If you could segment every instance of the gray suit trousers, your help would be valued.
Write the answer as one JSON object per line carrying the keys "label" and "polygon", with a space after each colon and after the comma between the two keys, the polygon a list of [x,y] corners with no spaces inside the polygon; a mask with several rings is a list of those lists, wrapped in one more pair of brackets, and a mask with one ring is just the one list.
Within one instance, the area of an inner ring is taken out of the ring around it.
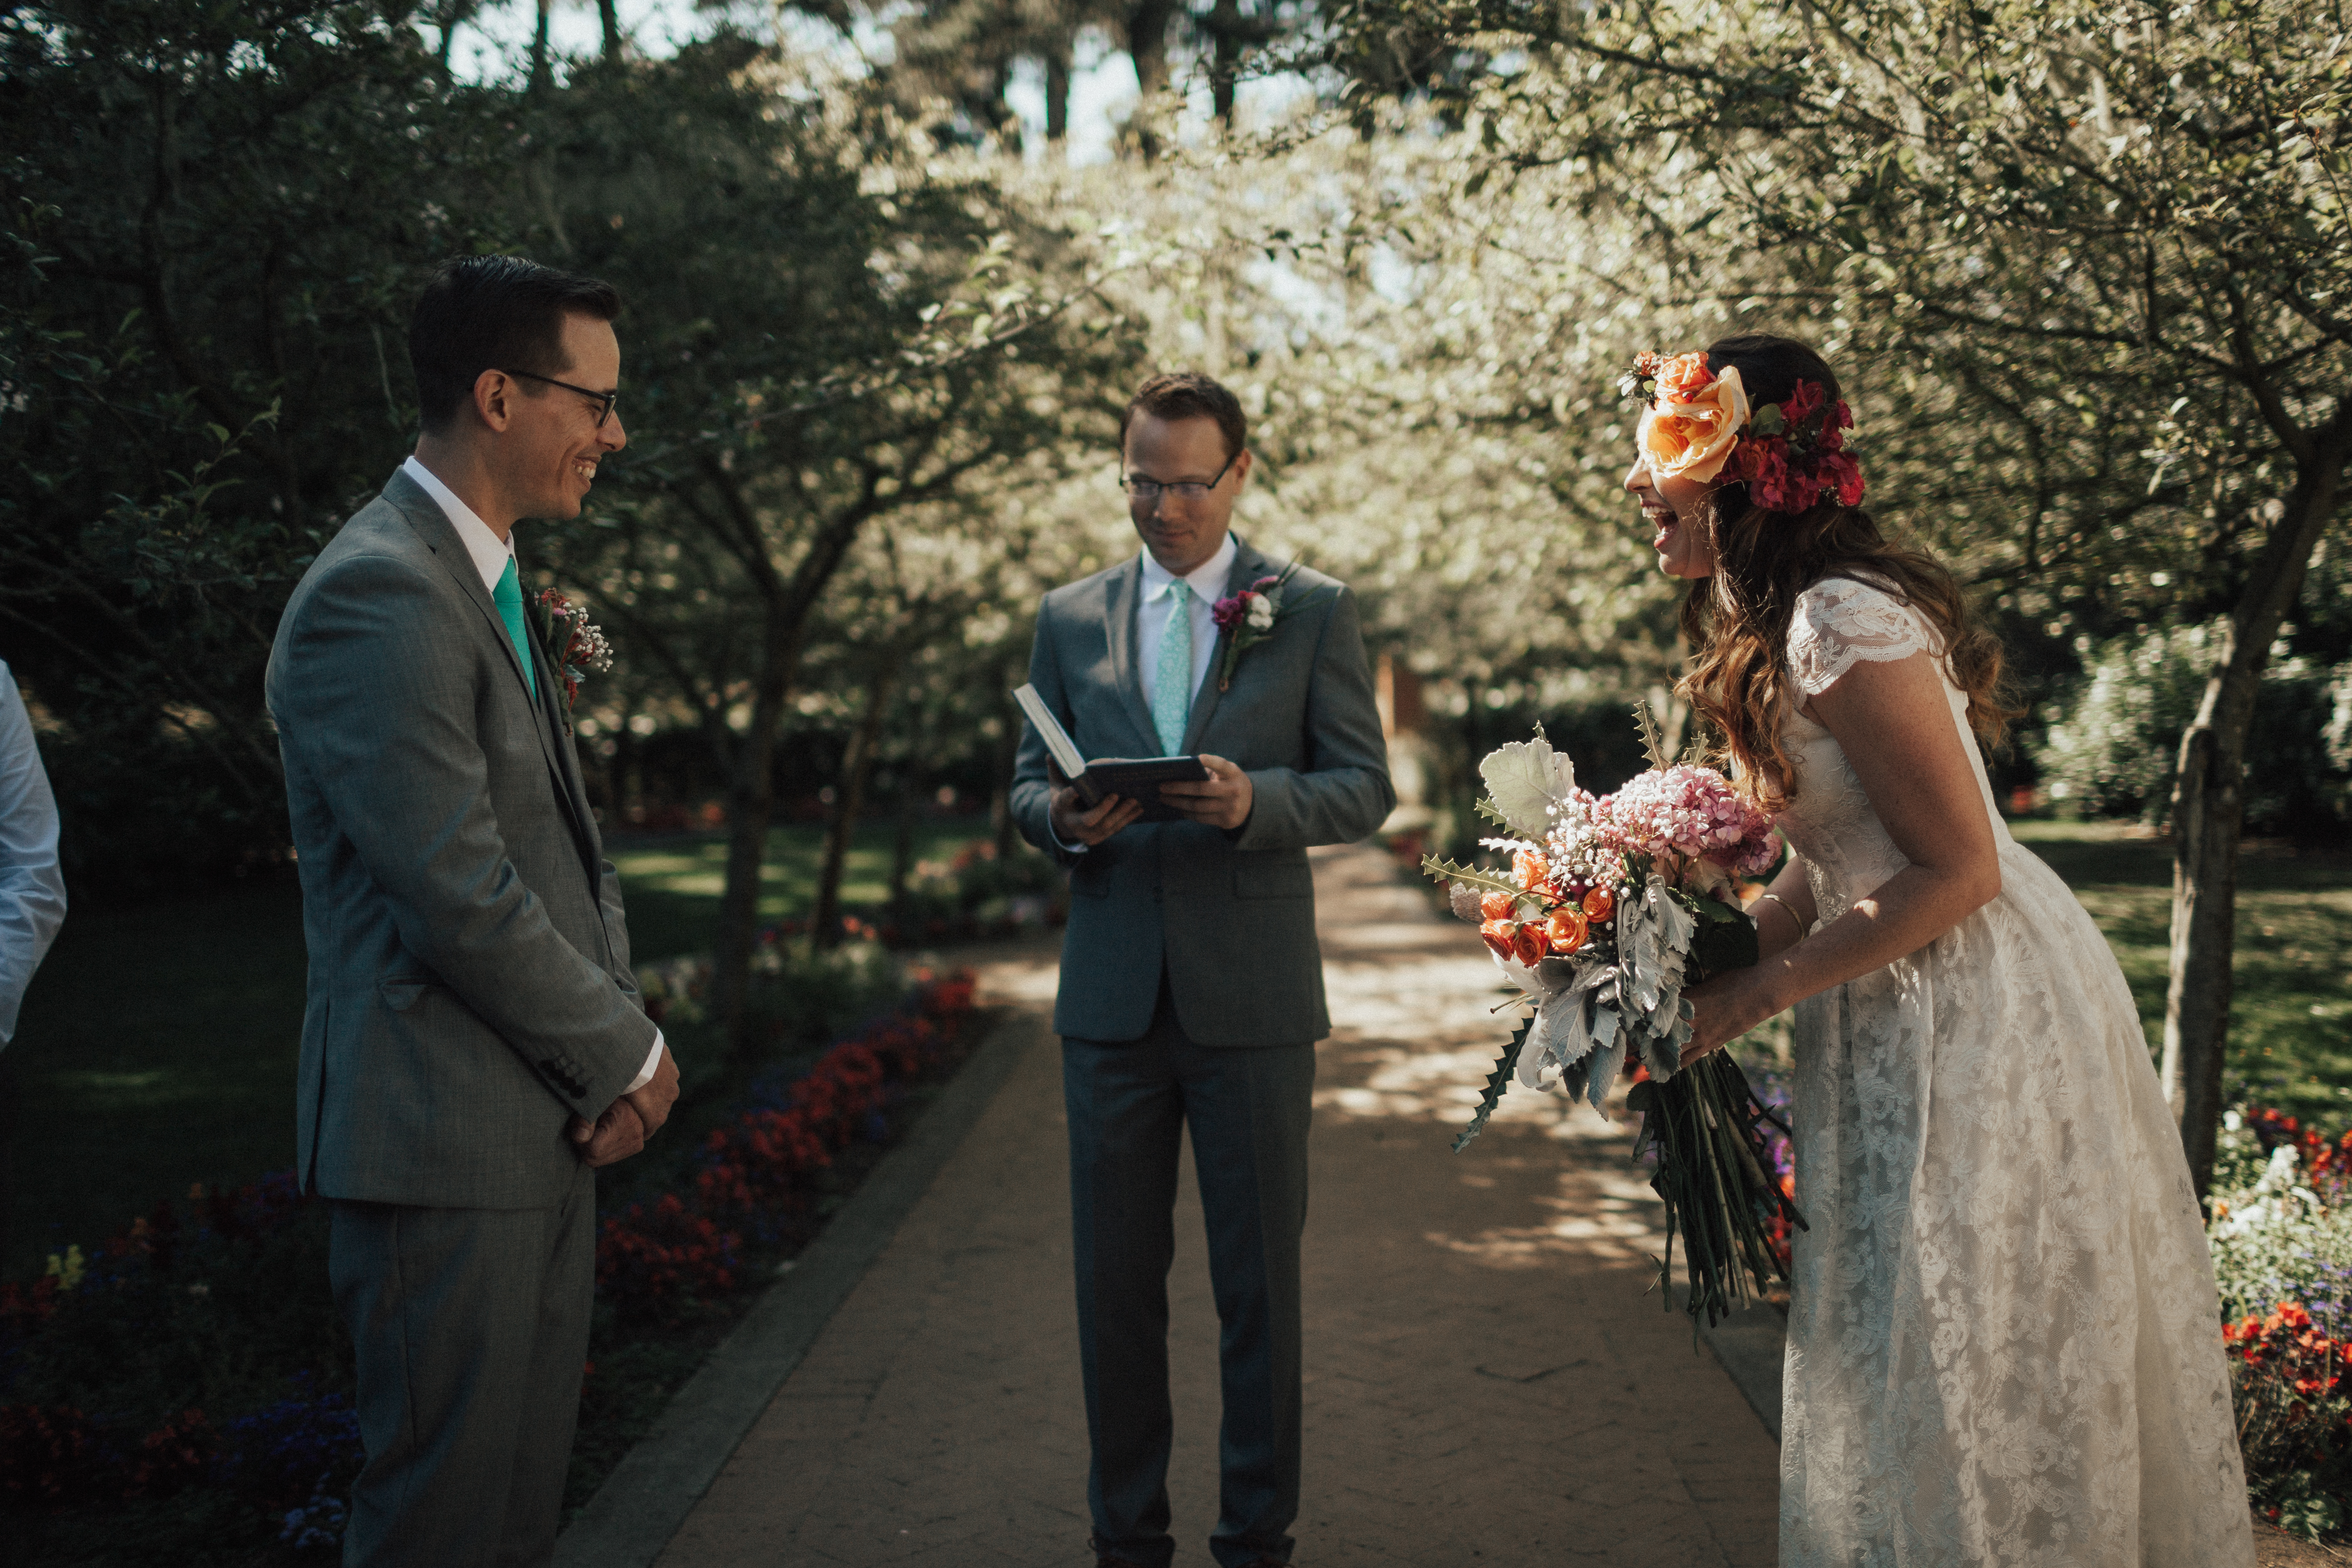
{"label": "gray suit trousers", "polygon": [[1189,1126],[1204,1215],[1213,1288],[1221,1324],[1221,1508],[1210,1551],[1222,1568],[1289,1557],[1299,1500],[1302,1423],[1300,1249],[1307,1201],[1307,1142],[1316,1056],[1313,1045],[1205,1047],[1184,1034],[1164,983],[1149,1033],[1134,1042],[1064,1040],[1064,1068],[1071,1148],[1075,1256],[1082,1366],[1092,1451],[1088,1497],[1097,1550],[1145,1568],[1166,1568],[1174,1552],[1166,1477],[1172,1435],[1167,1348],[1167,1277],[1171,1265],[1180,1140]]}
{"label": "gray suit trousers", "polygon": [[332,1202],[331,1273],[335,1298],[358,1350],[358,1414],[369,1458],[354,1488],[343,1557],[346,1568],[531,1568],[551,1562],[587,1352],[594,1266],[595,1182],[584,1164],[557,1207],[516,1209],[438,1208],[347,1200]]}

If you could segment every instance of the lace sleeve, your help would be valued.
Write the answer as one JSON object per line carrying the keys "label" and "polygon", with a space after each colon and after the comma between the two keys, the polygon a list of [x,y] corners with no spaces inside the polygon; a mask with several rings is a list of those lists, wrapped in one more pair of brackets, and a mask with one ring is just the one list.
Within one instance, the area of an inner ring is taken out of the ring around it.
{"label": "lace sleeve", "polygon": [[1847,578],[1824,578],[1801,594],[1790,626],[1788,647],[1790,672],[1807,698],[1824,691],[1859,661],[1891,662],[1922,652],[1941,655],[1941,641],[1918,610],[1880,588]]}

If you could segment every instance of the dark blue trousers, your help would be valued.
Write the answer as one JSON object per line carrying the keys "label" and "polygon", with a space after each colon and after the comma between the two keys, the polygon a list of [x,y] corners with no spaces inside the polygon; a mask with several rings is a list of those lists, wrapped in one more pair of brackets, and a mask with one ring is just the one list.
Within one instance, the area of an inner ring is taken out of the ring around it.
{"label": "dark blue trousers", "polygon": [[1088,1491],[1097,1551],[1150,1568],[1166,1568],[1174,1552],[1166,1480],[1172,1431],[1167,1359],[1168,1297],[1181,1133],[1189,1126],[1204,1212],[1213,1288],[1222,1327],[1221,1517],[1210,1546],[1222,1568],[1289,1558],[1299,1496],[1301,1420],[1299,1249],[1307,1206],[1307,1148],[1315,1065],[1314,1047],[1204,1047],[1181,1031],[1164,984],[1150,1033],[1134,1042],[1064,1041],[1065,1083],[1070,1136],[1077,1309],[1092,1458]]}

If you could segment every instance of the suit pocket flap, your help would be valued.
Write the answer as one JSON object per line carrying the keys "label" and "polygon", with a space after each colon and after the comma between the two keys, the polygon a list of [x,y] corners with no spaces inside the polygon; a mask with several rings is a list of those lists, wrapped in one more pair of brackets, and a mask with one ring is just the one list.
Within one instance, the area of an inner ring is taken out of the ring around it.
{"label": "suit pocket flap", "polygon": [[410,1009],[432,983],[419,978],[404,976],[388,978],[379,983],[379,992],[388,1005],[397,1012],[404,1012]]}

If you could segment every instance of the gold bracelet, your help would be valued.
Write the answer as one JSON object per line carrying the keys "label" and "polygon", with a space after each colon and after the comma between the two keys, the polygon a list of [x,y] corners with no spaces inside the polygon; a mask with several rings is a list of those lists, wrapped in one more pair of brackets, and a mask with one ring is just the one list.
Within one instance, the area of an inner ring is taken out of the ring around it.
{"label": "gold bracelet", "polygon": [[1768,900],[1780,906],[1799,927],[1799,941],[1805,940],[1810,931],[1810,923],[1801,918],[1790,903],[1776,894],[1767,891],[1759,896],[1759,902]]}

